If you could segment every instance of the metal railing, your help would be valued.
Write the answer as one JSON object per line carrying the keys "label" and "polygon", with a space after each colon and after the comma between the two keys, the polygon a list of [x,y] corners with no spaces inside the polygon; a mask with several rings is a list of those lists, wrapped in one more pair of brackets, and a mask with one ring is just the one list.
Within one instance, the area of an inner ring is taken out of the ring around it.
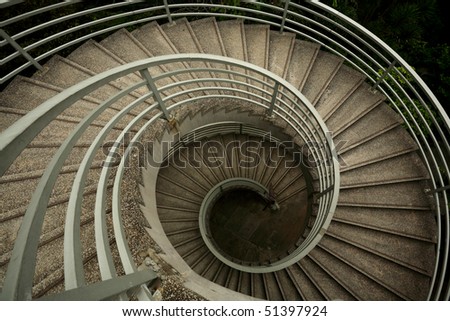
{"label": "metal railing", "polygon": [[[192,3],[180,1],[164,1],[157,5],[146,3],[147,7],[136,7],[135,3],[126,1],[77,12],[63,19],[55,19],[11,35],[7,33],[9,27],[20,22],[28,17],[47,13],[72,3],[66,1],[17,16],[0,23],[0,32],[4,40],[0,42],[2,48],[9,45],[15,48],[14,52],[2,58],[1,63],[6,72],[2,76],[0,83],[4,83],[22,71],[33,65],[38,68],[42,61],[68,47],[94,37],[105,35],[121,28],[138,26],[143,23],[153,21],[170,21],[183,17],[195,18],[212,16],[220,18],[240,18],[250,23],[264,23],[277,30],[295,33],[297,37],[319,44],[322,48],[342,57],[347,64],[364,74],[373,88],[386,96],[389,103],[404,120],[405,125],[416,142],[423,160],[430,174],[431,187],[429,193],[433,195],[438,228],[437,257],[428,300],[448,300],[450,296],[450,283],[447,273],[450,236],[448,196],[450,148],[448,142],[450,130],[450,119],[437,99],[425,83],[409,64],[380,39],[368,30],[339,12],[317,0],[308,0],[299,4],[288,1],[279,6],[273,5],[265,1],[241,1],[241,6],[235,6],[205,3]],[[40,36],[39,32],[50,26],[57,26],[60,22],[109,10],[117,10],[104,17],[74,26],[46,37]],[[28,61],[22,64],[15,62],[18,57],[25,57]],[[52,45],[52,40],[68,38],[60,44]],[[74,32],[85,32],[80,36],[70,38]],[[31,40],[21,42],[32,35]],[[33,52],[40,50],[35,56]],[[89,29],[96,26],[94,31]]]}
{"label": "metal railing", "polygon": [[[70,152],[86,129],[102,112],[122,98],[143,88],[147,88],[149,92],[140,96],[117,112],[100,131],[92,142],[80,165],[73,183],[67,210],[64,239],[64,270],[66,291],[85,287],[80,235],[80,218],[83,192],[88,171],[96,154],[115,125],[127,115],[135,114],[113,143],[107,155],[105,164],[112,164],[112,158],[119,152],[125,135],[137,131],[127,147],[115,172],[112,200],[112,212],[115,238],[125,274],[140,276],[137,271],[127,243],[121,218],[120,191],[125,164],[134,145],[146,130],[159,119],[172,119],[170,112],[186,104],[204,99],[221,98],[235,99],[253,104],[280,119],[293,128],[300,139],[300,144],[315,142],[307,145],[317,165],[313,170],[317,172],[318,192],[328,191],[319,201],[317,219],[305,243],[305,251],[309,251],[322,236],[318,232],[326,229],[336,206],[339,189],[339,169],[333,143],[322,120],[309,101],[286,81],[262,68],[229,58],[200,54],[181,54],[159,57],[127,64],[95,76],[69,88],[36,108],[4,131],[0,137],[0,155],[2,159],[0,170],[2,175],[39,132],[45,128],[53,119],[67,108],[90,93],[116,79],[138,72],[144,79],[123,89],[103,102],[80,122],[58,149],[41,178],[26,212],[16,240],[7,272],[2,294],[4,299],[30,299],[39,238],[51,193],[62,167]],[[95,206],[95,241],[101,276],[106,287],[110,278],[118,278],[112,258],[105,214],[107,187],[112,166],[104,166],[100,175]],[[171,69],[164,73],[150,76],[148,69],[155,66],[172,65],[179,62],[188,63],[199,62],[225,65],[223,69],[207,67],[203,68]],[[187,73],[195,76],[188,80],[174,82],[172,78]],[[201,77],[213,72],[216,77]],[[236,76],[244,81],[233,80],[230,75]],[[232,67],[236,67],[243,72],[232,71]],[[158,81],[167,84],[158,88]],[[143,110],[135,111],[138,107],[144,105]],[[144,119],[153,113],[153,118]],[[146,291],[141,294],[145,299]]]}

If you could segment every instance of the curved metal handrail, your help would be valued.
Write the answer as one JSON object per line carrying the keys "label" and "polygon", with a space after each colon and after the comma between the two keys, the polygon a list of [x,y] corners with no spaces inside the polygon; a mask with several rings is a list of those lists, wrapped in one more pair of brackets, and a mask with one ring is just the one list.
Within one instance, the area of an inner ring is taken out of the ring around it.
{"label": "curved metal handrail", "polygon": [[[436,220],[438,227],[438,236],[436,266],[428,299],[441,299],[448,300],[450,296],[450,284],[446,278],[446,274],[450,244],[450,219],[448,203],[450,150],[448,139],[450,135],[450,119],[436,97],[417,73],[407,62],[379,38],[368,30],[339,12],[317,0],[306,0],[301,4],[285,1],[282,7],[263,1],[242,1],[241,7],[206,3],[193,3],[178,1],[171,3],[164,0],[164,4],[133,11],[132,2],[104,6],[100,7],[104,9],[122,7],[126,12],[113,13],[104,20],[88,22],[72,30],[80,30],[109,21],[112,25],[69,41],[34,58],[26,51],[43,43],[39,40],[23,48],[17,43],[23,35],[38,31],[57,22],[54,20],[15,35],[9,36],[0,28],[0,35],[6,39],[0,42],[0,47],[8,43],[14,46],[16,52],[9,58],[2,59],[1,64],[7,66],[19,55],[26,57],[29,61],[0,79],[1,84],[31,65],[40,68],[40,61],[75,43],[122,28],[162,19],[172,22],[173,18],[184,17],[206,17],[241,18],[250,22],[267,24],[274,28],[295,33],[300,38],[314,42],[333,53],[343,58],[345,62],[364,74],[373,85],[373,89],[381,92],[387,97],[390,103],[403,119],[413,138],[417,143],[424,162],[430,174],[431,188],[429,192],[435,199]],[[67,1],[12,18],[0,23],[1,28],[7,28],[9,24],[20,22],[24,18],[63,6],[68,5]],[[126,16],[133,17],[146,12],[151,16],[123,22],[117,20]],[[395,66],[401,66],[407,75],[402,74]],[[51,35],[52,39],[56,39],[66,33]],[[99,7],[87,10],[86,13],[97,11]],[[77,12],[73,17],[83,15]],[[401,79],[402,83],[396,80]]]}
{"label": "curved metal handrail", "polygon": [[[281,78],[262,68],[234,59],[202,54],[179,54],[153,58],[135,62],[115,68],[90,78],[62,92],[39,106],[4,131],[0,136],[0,155],[4,161],[1,165],[1,171],[5,172],[15,159],[42,129],[68,107],[91,92],[116,79],[139,71],[145,80],[132,85],[109,98],[83,119],[63,143],[46,169],[28,208],[18,235],[6,276],[2,297],[13,299],[30,299],[32,282],[39,236],[50,195],[59,173],[71,150],[86,129],[106,108],[119,99],[143,86],[147,86],[151,92],[136,99],[111,118],[92,143],[81,164],[74,181],[67,212],[64,251],[64,261],[66,280],[66,290],[84,287],[84,281],[80,243],[80,217],[82,197],[86,176],[94,157],[102,142],[114,125],[138,105],[153,97],[154,102],[132,120],[114,142],[108,157],[114,154],[125,134],[151,111],[157,109],[161,110],[139,130],[136,140],[146,128],[162,117],[170,116],[170,112],[190,102],[206,99],[225,97],[253,103],[285,121],[306,142],[315,142],[309,147],[318,163],[317,167],[319,188],[316,192],[328,194],[318,201],[319,210],[312,230],[320,231],[327,228],[324,223],[330,220],[337,202],[339,187],[339,169],[332,140],[326,135],[327,131],[326,126],[310,102],[291,85]],[[116,277],[109,247],[109,241],[105,231],[106,225],[104,216],[106,187],[109,168],[103,168],[100,179],[95,209],[96,241],[100,268],[103,281]],[[117,198],[121,179],[116,177],[115,181],[113,207],[114,227],[122,261],[127,274],[137,273],[129,253],[120,219],[120,204]],[[148,68],[164,64],[196,61],[211,63],[220,63],[230,68],[197,68],[171,71],[152,77],[148,72]],[[224,74],[237,74],[246,81],[236,81],[229,78],[195,78],[189,81],[176,82],[157,89],[154,83],[159,80],[168,79],[185,72],[193,73],[194,71],[201,74],[207,71]],[[234,88],[238,86],[259,87],[248,83],[252,80],[259,82],[263,95],[255,95],[246,90]],[[305,242],[305,247],[310,248],[320,240],[322,234],[310,232]],[[174,88],[179,88],[188,83],[197,85],[197,87],[172,93]],[[123,175],[123,162],[129,154],[129,145],[121,162],[119,176]],[[244,72],[230,71],[232,67],[237,67]],[[218,92],[201,96],[201,92]],[[258,74],[262,77],[253,77],[248,74]],[[253,98],[243,97],[244,93]],[[194,94],[193,98],[186,94]],[[188,97],[179,99],[183,95]]]}

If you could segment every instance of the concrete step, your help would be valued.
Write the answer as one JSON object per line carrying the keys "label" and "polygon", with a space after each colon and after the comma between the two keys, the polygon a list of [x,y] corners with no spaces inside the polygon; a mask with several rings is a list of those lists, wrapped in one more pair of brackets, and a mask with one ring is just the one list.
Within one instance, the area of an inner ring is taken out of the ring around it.
{"label": "concrete step", "polygon": [[[174,24],[166,24],[161,26],[163,30],[167,37],[174,46],[177,52],[182,53],[203,53],[203,50],[189,22],[186,18],[181,18],[183,19],[176,20]],[[209,64],[200,62],[190,62],[189,65],[194,68],[205,68],[209,66]],[[207,78],[214,77],[213,73],[200,72],[196,72],[195,75],[199,78]]]}
{"label": "concrete step", "polygon": [[358,186],[379,185],[383,184],[383,182],[398,182],[410,180],[418,180],[427,179],[429,174],[417,153],[413,152],[365,166],[351,170],[343,170],[341,173],[341,186],[344,187]]}
{"label": "concrete step", "polygon": [[255,169],[254,174],[254,179],[262,184],[267,171],[270,171],[270,168],[276,166],[277,162],[276,161],[276,157],[274,157],[273,152],[276,151],[276,142],[262,141],[260,145],[259,160],[258,165]]}
{"label": "concrete step", "polygon": [[[432,275],[434,262],[433,258],[435,254],[434,244],[397,235],[369,229],[339,222],[332,222],[327,232],[334,237],[373,253],[396,263],[424,274],[430,276]],[[418,257],[417,253],[421,255]]]}
{"label": "concrete step", "polygon": [[429,278],[424,275],[388,260],[373,253],[360,248],[353,245],[330,236],[326,235],[321,241],[320,246],[336,257],[344,261],[349,265],[353,267],[373,280],[379,283],[403,299],[408,300],[425,300],[426,291],[422,290],[429,287]]}
{"label": "concrete step", "polygon": [[214,282],[222,286],[226,287],[227,283],[227,282],[229,279],[230,272],[232,269],[232,268],[222,263],[221,267],[216,273],[213,279]]}
{"label": "concrete step", "polygon": [[319,51],[320,46],[306,41],[299,40],[295,40],[295,43],[287,74],[285,78],[292,85],[302,91],[313,65]]}
{"label": "concrete step", "polygon": [[161,168],[160,171],[157,182],[157,186],[162,190],[185,198],[197,200],[198,201],[203,199],[204,195],[206,195],[202,189],[198,190],[197,185],[189,180],[179,180],[176,171],[171,171],[166,168]]}
{"label": "concrete step", "polygon": [[[54,56],[44,65],[44,69],[36,73],[33,77],[35,79],[65,89],[93,76],[95,73],[65,58],[58,56]],[[92,97],[103,101],[119,92],[122,83],[113,82],[89,93]],[[133,101],[135,97],[128,95],[131,97],[125,97],[116,103],[118,109],[120,109]]]}
{"label": "concrete step", "polygon": [[[67,58],[73,66],[84,71],[92,76],[125,64],[128,61],[125,61],[98,43],[92,40],[89,40],[70,54]],[[111,83],[118,89],[123,89],[142,81],[142,77],[137,73],[133,73],[119,78]],[[149,93],[147,86],[142,86],[125,97],[129,99],[135,99]],[[146,99],[146,103],[142,103],[133,110],[133,114],[138,114],[153,103],[153,99]],[[152,68],[151,71],[158,74],[161,73],[160,68]],[[161,83],[158,85],[163,85],[167,84],[167,81]],[[132,46],[129,50],[133,50]]]}
{"label": "concrete step", "polygon": [[285,300],[285,298],[283,294],[283,291],[277,278],[275,273],[264,273],[266,274],[262,274],[266,291],[266,292],[268,296],[268,300],[273,301],[281,301]]}
{"label": "concrete step", "polygon": [[[65,218],[67,210],[67,203],[69,199],[69,192],[52,198],[49,203],[41,232],[39,245],[43,246],[63,236]],[[10,259],[14,243],[12,242],[17,234],[22,221],[22,217],[25,213],[26,207],[18,207],[11,211],[2,213],[2,229],[4,240],[2,255],[0,257],[0,265],[6,264]],[[87,186],[83,194],[83,198],[85,201],[82,205],[81,221],[83,225],[92,221],[90,213],[93,213],[93,208],[95,201],[95,197],[96,185]],[[10,215],[6,221],[7,215]],[[14,216],[11,214],[17,214]]]}
{"label": "concrete step", "polygon": [[331,81],[323,94],[322,94],[315,107],[319,113],[324,119],[341,105],[359,88],[364,79],[363,75],[342,64],[338,71]]}
{"label": "concrete step", "polygon": [[[24,112],[28,112],[32,110],[49,99],[63,91],[65,89],[63,88],[51,85],[34,79],[18,76],[9,84],[7,88],[0,93],[0,106],[20,110]],[[60,114],[62,116],[80,119],[84,118],[86,115],[97,107],[100,101],[91,97],[85,97],[69,107]],[[116,111],[108,108],[96,120],[106,122],[114,115]]]}
{"label": "concrete step", "polygon": [[302,300],[301,293],[300,289],[298,288],[296,283],[292,280],[287,270],[288,269],[285,269],[274,272],[274,274],[279,284],[282,291],[283,300],[286,301],[298,301]]}
{"label": "concrete step", "polygon": [[252,295],[254,297],[264,300],[270,300],[269,295],[265,286],[264,278],[263,274],[251,274]]}
{"label": "concrete step", "polygon": [[320,290],[309,277],[305,272],[298,262],[293,264],[282,271],[285,271],[290,280],[290,282],[296,289],[300,296],[302,301],[322,301],[326,299],[323,294]]}
{"label": "concrete step", "polygon": [[424,189],[428,187],[423,182],[417,181],[419,182],[407,182],[352,188],[340,190],[339,203],[342,204],[350,204],[375,207],[416,209],[425,210],[430,210],[431,197],[424,194]]}
{"label": "concrete step", "polygon": [[339,70],[342,64],[343,60],[337,56],[327,53],[323,51],[319,51],[315,60],[312,68],[310,72],[307,80],[304,86],[301,91],[310,102],[314,105],[316,105],[335,75]]}
{"label": "concrete step", "polygon": [[319,265],[323,268],[326,269],[328,274],[330,275],[349,291],[357,299],[367,301],[393,301],[402,299],[381,285],[355,269],[329,252],[318,246],[310,253],[310,257]]}
{"label": "concrete step", "polygon": [[[123,64],[124,62],[121,58],[115,55],[107,49],[93,40],[89,40],[74,51],[66,58],[73,62],[84,67],[96,74],[115,68]],[[120,78],[115,81],[121,88],[125,88],[128,85],[136,83],[143,79],[135,74],[131,74]],[[141,88],[139,92],[142,94],[146,92],[145,88]]]}
{"label": "concrete step", "polygon": [[[153,57],[153,54],[137,39],[125,29],[121,29],[105,39],[100,43],[103,47],[125,63],[136,61]],[[178,81],[190,79],[189,75],[180,75],[180,76],[161,79],[155,82],[158,87],[162,87],[170,84],[176,81]],[[154,77],[170,70],[167,66],[162,65],[160,66],[156,66],[149,68],[150,74]],[[191,85],[186,86],[181,86],[171,90],[165,91],[161,94],[164,96],[177,93],[180,88],[183,90],[196,87]],[[153,32],[156,33],[161,30],[155,25]],[[187,98],[188,97],[193,97],[193,95],[182,95],[181,97]],[[185,68],[181,63],[177,65],[183,69]],[[175,102],[181,100],[178,97]],[[165,103],[170,105],[170,101]],[[173,63],[171,67],[175,66]]]}
{"label": "concrete step", "polygon": [[375,138],[384,134],[399,126],[402,122],[397,114],[392,115],[393,111],[384,104],[381,104],[347,128],[336,132],[335,142],[343,142],[339,152],[344,153],[348,150],[357,145]]}
{"label": "concrete step", "polygon": [[134,38],[139,41],[152,56],[160,56],[179,53],[176,47],[170,40],[167,35],[158,24],[157,22],[151,22],[135,30],[131,33]]}
{"label": "concrete step", "polygon": [[220,138],[222,145],[224,156],[224,162],[226,162],[226,169],[228,169],[229,177],[242,177],[241,173],[241,169],[238,164],[239,164],[239,152],[240,141],[237,140],[234,134],[227,134],[225,135],[221,135]]}
{"label": "concrete step", "polygon": [[239,292],[239,275],[241,271],[236,270],[234,269],[230,269],[225,284],[228,289]]}
{"label": "concrete step", "polygon": [[221,39],[225,50],[226,56],[243,61],[247,61],[248,59],[247,47],[243,20],[225,20],[217,23],[219,30]]}
{"label": "concrete step", "polygon": [[[243,61],[248,61],[247,45],[246,41],[244,25],[243,20],[237,19],[239,20],[227,20],[216,22],[220,33],[220,38],[222,41],[226,56]],[[249,81],[246,78],[234,75],[231,77],[237,81],[240,81],[246,83]],[[232,71],[241,73],[246,74],[247,72],[242,68],[231,66]],[[241,90],[247,91],[249,87],[243,86],[234,86]],[[238,93],[237,96],[248,97],[248,95]]]}
{"label": "concrete step", "polygon": [[[269,38],[270,30],[268,25],[245,24],[245,36],[247,48],[248,58],[248,62],[263,68],[268,69],[269,51]],[[254,73],[250,73],[250,75],[259,79],[264,80],[263,77],[258,74]],[[250,83],[260,88],[262,88],[260,84],[256,82],[252,82]],[[259,91],[253,90],[251,91],[258,95],[262,95]]]}
{"label": "concrete step", "polygon": [[383,135],[376,136],[372,139],[365,141],[361,141],[346,147],[339,152],[341,158],[340,162],[343,169],[348,169],[362,166],[392,157],[393,155],[397,155],[412,151],[417,148],[414,142],[407,132],[402,127],[396,127],[382,134]]}
{"label": "concrete step", "polygon": [[188,145],[188,149],[178,151],[178,154],[181,160],[185,162],[190,166],[195,169],[197,176],[203,180],[209,187],[213,187],[217,183],[216,178],[210,168],[203,162],[203,158],[196,143]]}
{"label": "concrete step", "polygon": [[268,26],[264,25],[249,25],[245,24],[245,35],[247,47],[248,59],[249,62],[263,68],[268,68],[269,54],[269,47],[270,31]]}
{"label": "concrete step", "polygon": [[[217,23],[214,17],[210,17],[197,20],[190,22],[190,25],[195,35],[202,52],[208,54],[223,56],[227,56],[226,52]],[[219,69],[224,65],[218,64]]]}
{"label": "concrete step", "polygon": [[384,96],[371,90],[368,84],[362,83],[339,107],[339,108],[331,110],[328,114],[323,115],[325,121],[330,130],[337,133],[342,132],[346,128],[350,127],[353,123],[375,108],[384,100]]}
{"label": "concrete step", "polygon": [[200,275],[206,279],[213,281],[211,280],[213,280],[216,273],[220,268],[221,265],[223,264],[219,259],[215,258],[213,260],[209,261],[207,266],[203,270]]}
{"label": "concrete step", "polygon": [[194,168],[188,164],[186,165],[183,163],[179,165],[184,167],[180,168],[177,166],[169,166],[168,170],[164,169],[163,175],[173,180],[181,183],[186,184],[186,188],[192,188],[195,190],[202,191],[206,194],[210,188],[209,183],[201,177],[197,177],[198,173],[197,169]]}
{"label": "concrete step", "polygon": [[[27,205],[31,199],[33,193],[39,182],[40,177],[33,178],[16,181],[5,182],[0,184],[0,192],[3,196],[2,201],[2,213],[7,212]],[[56,197],[62,194],[69,194],[72,188],[72,183],[76,173],[74,172],[68,172],[70,173],[60,174],[50,197],[50,201],[52,201],[52,197]],[[100,170],[98,167],[97,169],[91,170],[87,178],[86,184],[88,186],[97,182],[99,176]]]}
{"label": "concrete step", "polygon": [[178,197],[178,192],[177,194],[167,193],[162,193],[158,191],[157,190],[156,198],[158,206],[169,206],[174,208],[178,208],[181,210],[179,211],[186,210],[199,210],[201,203],[199,203],[190,199],[181,197]]}
{"label": "concrete step", "polygon": [[192,250],[198,249],[199,247],[205,245],[201,237],[199,229],[197,228],[195,229],[193,228],[191,229],[180,230],[176,232],[171,232],[167,235],[170,241],[174,246],[180,255],[183,256],[187,254]]}
{"label": "concrete step", "polygon": [[216,179],[217,183],[228,178],[228,169],[225,168],[225,154],[220,141],[216,139],[215,141],[207,140],[203,140],[206,151],[207,149],[207,154],[203,154],[203,159],[205,164],[209,164],[209,167],[212,172],[212,174]]}
{"label": "concrete step", "polygon": [[291,185],[286,189],[278,194],[277,195],[277,200],[278,200],[280,204],[282,204],[289,200],[293,198],[297,199],[296,205],[300,208],[304,208],[306,211],[306,202],[308,198],[308,193],[306,183],[303,177],[301,178],[303,179],[298,179]]}
{"label": "concrete step", "polygon": [[337,206],[333,219],[338,221],[384,232],[421,240],[431,242],[436,242],[436,237],[432,235],[436,229],[436,223],[432,215],[428,212],[409,210],[401,210],[382,208],[370,208]]}
{"label": "concrete step", "polygon": [[291,33],[285,33],[281,34],[276,31],[270,31],[269,52],[268,67],[270,71],[283,78],[286,78],[288,71],[288,67],[290,63],[295,44],[295,34]]}
{"label": "concrete step", "polygon": [[304,270],[317,288],[325,295],[325,300],[348,300],[352,301],[355,300],[355,297],[339,284],[333,277],[328,274],[318,265],[308,256],[304,258],[298,263]]}

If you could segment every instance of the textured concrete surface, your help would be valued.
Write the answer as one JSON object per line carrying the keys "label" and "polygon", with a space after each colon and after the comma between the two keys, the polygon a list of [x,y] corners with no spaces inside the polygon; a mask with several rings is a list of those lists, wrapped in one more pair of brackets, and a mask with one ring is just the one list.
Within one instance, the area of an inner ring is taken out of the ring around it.
{"label": "textured concrete surface", "polygon": [[[435,221],[428,196],[424,196],[428,176],[415,151],[417,146],[401,125],[401,119],[383,102],[384,96],[370,91],[369,85],[361,82],[362,77],[342,64],[342,59],[320,50],[318,45],[270,32],[267,26],[244,24],[240,21],[217,22],[212,19],[201,19],[191,25],[186,19],[179,19],[173,26],[149,23],[130,34],[122,29],[101,42],[88,41],[67,58],[55,56],[31,78],[18,77],[0,94],[1,130],[38,105],[70,86],[122,63],[153,56],[176,53],[207,52],[245,60],[283,75],[315,104],[337,140],[349,141],[340,151],[348,166],[342,168],[342,188],[337,210],[329,232],[310,256],[284,270],[265,275],[250,275],[232,270],[213,257],[198,241],[193,220],[203,193],[215,179],[242,174],[238,169],[217,170],[201,174],[194,170],[185,173],[182,181],[178,172],[168,179],[158,178],[157,188],[169,192],[157,194],[159,201],[164,200],[166,208],[159,208],[159,214],[166,217],[167,230],[183,249],[186,263],[170,244],[167,236],[158,232],[155,219],[156,207],[142,206],[143,181],[156,184],[155,173],[142,176],[138,168],[128,167],[122,186],[122,211],[127,236],[135,262],[140,265],[146,257],[139,255],[151,248],[170,266],[178,270],[165,273],[166,299],[203,299],[184,288],[182,284],[210,299],[251,299],[251,295],[259,299],[320,300],[368,300],[425,299],[434,262],[436,234]],[[103,100],[139,77],[132,76],[108,84],[70,107],[36,138],[1,179],[0,284],[3,279],[15,237],[32,191],[45,166],[61,141],[76,123]],[[92,138],[116,112],[140,95],[136,92],[105,111],[80,142],[63,168],[64,173],[55,188],[44,224],[33,292],[35,296],[62,291],[63,282],[61,244],[62,227],[73,175]],[[200,124],[190,111],[202,111],[206,119],[252,119],[253,124],[287,135],[290,130],[281,130],[286,124],[276,118],[270,122],[253,116],[262,114],[262,110],[229,104],[224,108],[219,101],[205,101],[177,111],[183,131]],[[82,220],[83,247],[86,277],[89,283],[101,280],[93,242],[92,216],[98,170],[93,170],[86,192]],[[244,175],[280,182],[278,188],[285,189],[286,196],[300,190],[301,186],[289,186],[281,171],[264,171],[260,167]],[[153,73],[187,67],[181,63],[152,68]],[[165,126],[151,128],[148,139],[156,139]],[[215,75],[202,73],[180,75],[179,80]],[[123,273],[116,248],[112,247],[119,274]],[[115,128],[112,135],[116,135],[131,118],[127,118]],[[177,236],[177,228],[186,229],[184,236]],[[99,168],[101,154],[96,157],[94,168]],[[187,177],[196,177],[202,188]],[[246,113],[239,113],[232,109],[243,109]],[[183,218],[182,224],[174,223]]]}

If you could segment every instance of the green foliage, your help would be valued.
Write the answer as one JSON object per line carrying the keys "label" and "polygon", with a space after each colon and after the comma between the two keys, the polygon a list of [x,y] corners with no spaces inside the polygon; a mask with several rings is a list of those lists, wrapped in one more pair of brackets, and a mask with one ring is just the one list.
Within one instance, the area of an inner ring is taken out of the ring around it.
{"label": "green foliage", "polygon": [[[429,131],[427,128],[427,123],[432,129],[433,125],[433,116],[436,117],[436,115],[433,111],[433,115],[430,114],[425,106],[417,99],[409,99],[398,87],[397,83],[405,90],[407,95],[411,97],[415,97],[408,88],[407,82],[412,83],[413,79],[412,75],[403,67],[395,67],[390,73],[391,77],[387,77],[387,81],[400,98],[395,101],[395,104],[400,108],[402,113],[411,125],[413,131],[418,135],[420,135],[420,128],[424,136],[429,136]],[[418,120],[419,128],[413,124],[412,119]],[[379,75],[382,76],[383,71],[379,69]],[[424,119],[422,122],[420,115],[422,115]]]}

